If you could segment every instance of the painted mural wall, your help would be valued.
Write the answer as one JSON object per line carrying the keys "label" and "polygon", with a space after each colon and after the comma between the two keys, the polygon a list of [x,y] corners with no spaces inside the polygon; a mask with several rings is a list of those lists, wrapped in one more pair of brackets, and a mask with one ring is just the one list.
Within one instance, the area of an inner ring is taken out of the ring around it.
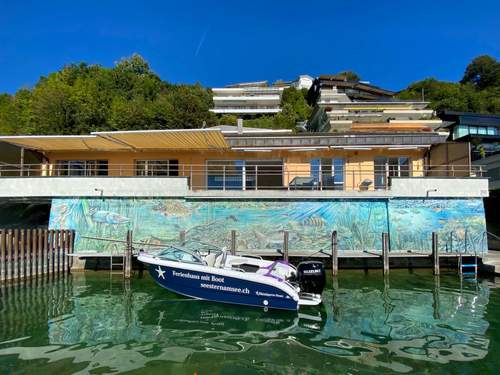
{"label": "painted mural wall", "polygon": [[314,252],[324,249],[329,252],[331,231],[335,229],[339,234],[339,250],[381,250],[381,232],[391,231],[391,250],[417,250],[430,251],[430,238],[432,230],[439,232],[442,251],[449,251],[468,248],[482,251],[486,249],[484,211],[481,199],[372,200],[260,200],[195,200],[173,199],[121,199],[75,198],[75,199],[53,199],[49,227],[53,229],[76,229],[75,252],[109,252],[123,250],[122,244],[91,239],[86,237],[125,239],[128,228],[134,231],[134,241],[146,244],[179,243],[179,231],[186,231],[187,246],[198,247],[201,242],[229,247],[231,230],[237,230],[237,250],[266,250],[283,248],[283,231],[289,231],[289,251]]}

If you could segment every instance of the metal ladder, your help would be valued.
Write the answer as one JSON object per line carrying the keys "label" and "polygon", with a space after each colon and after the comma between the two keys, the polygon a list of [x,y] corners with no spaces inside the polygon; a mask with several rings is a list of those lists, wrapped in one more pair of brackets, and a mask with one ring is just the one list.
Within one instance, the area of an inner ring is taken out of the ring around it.
{"label": "metal ladder", "polygon": [[[459,259],[459,273],[461,278],[472,278],[477,279],[478,271],[478,257],[476,251],[474,255],[464,255],[460,252]],[[464,263],[463,257],[470,258],[474,257],[474,262],[472,263]]]}
{"label": "metal ladder", "polygon": [[[125,259],[125,252],[124,250],[121,256],[122,260],[122,262],[120,263],[114,263],[113,260],[116,256],[113,251],[110,254],[110,273],[111,277],[113,274],[119,274],[123,275],[124,271]],[[120,269],[118,270],[114,267],[120,267]]]}

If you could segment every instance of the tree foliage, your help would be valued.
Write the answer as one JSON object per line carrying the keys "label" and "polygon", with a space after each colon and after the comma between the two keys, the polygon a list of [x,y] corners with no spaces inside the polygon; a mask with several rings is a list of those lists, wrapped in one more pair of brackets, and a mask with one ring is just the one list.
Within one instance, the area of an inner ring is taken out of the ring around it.
{"label": "tree foliage", "polygon": [[106,68],[99,65],[88,65],[84,63],[68,65],[58,71],[40,79],[32,89],[22,89],[13,95],[4,94],[0,96],[0,133],[5,134],[86,134],[93,131],[141,129],[168,129],[201,127],[204,120],[208,126],[215,125],[217,118],[209,110],[212,105],[212,97],[210,91],[198,85],[175,85],[162,81],[151,69],[148,64],[141,56],[135,54],[117,62],[113,68]]}
{"label": "tree foliage", "polygon": [[358,82],[361,80],[361,77],[356,73],[352,71],[348,70],[349,71],[342,71],[338,73],[337,72],[337,76],[342,77],[347,81],[351,81]]}
{"label": "tree foliage", "polygon": [[423,96],[426,101],[430,101],[431,108],[438,110],[451,110],[467,112],[492,113],[500,113],[500,62],[489,56],[481,56],[474,59],[467,67],[461,81],[456,83],[452,82],[440,81],[433,78],[430,78],[410,84],[407,88],[397,95],[402,99],[416,99],[420,100]]}
{"label": "tree foliage", "polygon": [[[211,91],[198,84],[190,85],[171,84],[161,79],[141,56],[135,54],[119,61],[111,68],[83,63],[69,65],[39,80],[32,89],[22,88],[12,95],[0,94],[0,134],[87,134],[93,131],[114,130],[200,128],[204,122],[207,127],[219,124],[236,124],[237,117],[233,115],[224,115],[218,118],[210,110],[213,104]],[[423,94],[433,109],[493,113],[500,113],[500,62],[489,56],[478,56],[468,65],[460,82],[445,82],[430,78],[410,84],[407,88],[398,94],[400,98],[420,100]],[[296,129],[297,123],[308,119],[312,109],[306,102],[306,90],[298,90],[291,87],[284,89],[282,97],[282,111],[275,115],[245,120],[245,126],[256,127]],[[348,80],[360,81],[360,77],[351,70],[338,73]]]}

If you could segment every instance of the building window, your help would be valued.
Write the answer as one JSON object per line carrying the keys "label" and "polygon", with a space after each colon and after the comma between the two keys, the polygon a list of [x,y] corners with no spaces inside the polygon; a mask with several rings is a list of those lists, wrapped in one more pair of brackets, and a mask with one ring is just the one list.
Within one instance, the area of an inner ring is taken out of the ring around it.
{"label": "building window", "polygon": [[456,125],[453,131],[453,138],[454,140],[465,136],[469,134],[469,127],[465,125],[458,125],[457,127]]}
{"label": "building window", "polygon": [[311,175],[316,181],[318,186],[323,189],[340,190],[344,190],[344,186],[345,176],[344,178],[345,162],[343,158],[323,158],[321,159],[313,159],[310,161]]}
{"label": "building window", "polygon": [[478,127],[478,134],[482,135],[486,135],[487,133],[487,128],[485,127]]}
{"label": "building window", "polygon": [[55,175],[60,176],[108,176],[108,160],[58,160],[56,164],[56,168]]}
{"label": "building window", "polygon": [[179,165],[178,160],[135,160],[135,174],[138,176],[179,176]]}
{"label": "building window", "polygon": [[375,189],[386,189],[390,184],[390,177],[410,177],[410,158],[402,156],[403,157],[376,157],[374,160],[374,169],[375,185]]}

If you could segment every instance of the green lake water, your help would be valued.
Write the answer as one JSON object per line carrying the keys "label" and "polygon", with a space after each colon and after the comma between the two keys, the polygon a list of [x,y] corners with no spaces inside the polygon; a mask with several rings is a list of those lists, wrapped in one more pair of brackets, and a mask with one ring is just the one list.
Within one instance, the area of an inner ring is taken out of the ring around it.
{"label": "green lake water", "polygon": [[299,313],[263,310],[184,299],[162,289],[146,274],[142,277],[136,275],[130,283],[124,285],[120,275],[109,276],[107,272],[87,272],[52,281],[33,282],[0,290],[0,374],[33,374],[42,375],[127,373],[132,374],[341,374],[496,374],[500,368],[500,280],[461,281],[455,273],[446,273],[437,279],[427,270],[391,270],[390,278],[384,282],[380,269],[368,272],[341,270],[335,284],[330,279],[322,307],[301,309]]}

